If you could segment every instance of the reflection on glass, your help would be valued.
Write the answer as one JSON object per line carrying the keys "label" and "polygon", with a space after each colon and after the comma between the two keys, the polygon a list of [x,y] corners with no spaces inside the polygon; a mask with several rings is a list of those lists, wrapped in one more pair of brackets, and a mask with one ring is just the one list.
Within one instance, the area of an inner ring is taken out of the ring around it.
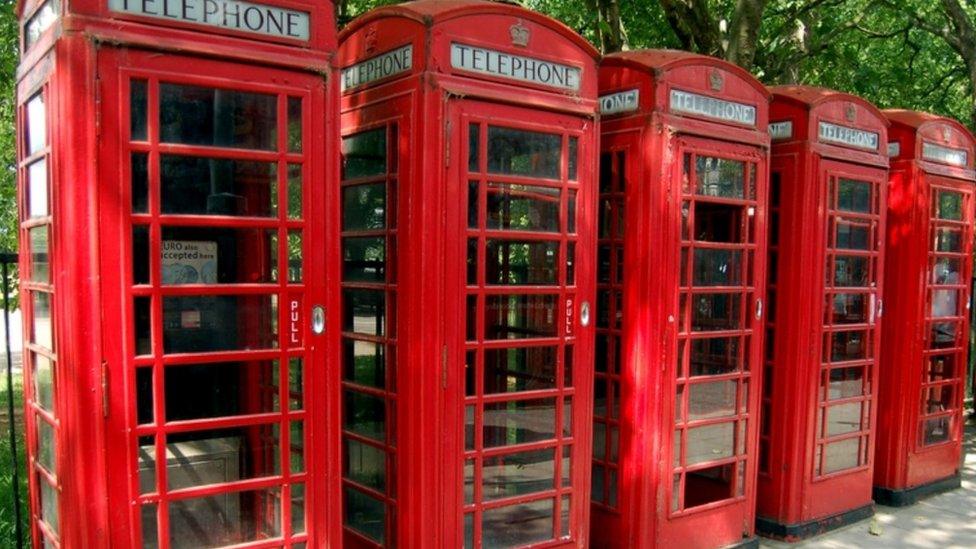
{"label": "reflection on glass", "polygon": [[[292,517],[291,526],[293,535],[301,534],[306,531],[305,510],[306,512],[305,491],[305,484],[293,484],[291,487],[292,511]],[[292,544],[297,548],[305,544]]]}
{"label": "reflection on glass", "polygon": [[342,158],[342,180],[383,175],[387,172],[387,140],[386,127],[367,131],[343,138],[341,146]]}
{"label": "reflection on glass", "polygon": [[528,242],[488,239],[485,245],[485,259],[486,283],[492,285],[551,285],[557,283],[558,269],[558,256],[559,244],[555,242]]}
{"label": "reflection on glass", "polygon": [[476,172],[480,171],[479,161],[480,153],[480,125],[472,122],[468,127],[468,137],[469,141],[468,146],[468,170],[472,172]]}
{"label": "reflection on glass", "polygon": [[277,295],[221,295],[208,296],[162,297],[163,321],[163,337],[164,353],[206,352],[276,348],[278,344],[277,331]]}
{"label": "reflection on glass", "polygon": [[741,271],[742,251],[738,250],[710,249],[695,248],[694,253],[694,275],[692,285],[697,286],[736,286],[741,284]]}
{"label": "reflection on glass", "polygon": [[160,142],[252,149],[273,150],[277,149],[277,99],[275,95],[200,87],[180,84],[160,83]]}
{"label": "reflection on glass", "polygon": [[940,257],[936,259],[932,268],[931,279],[931,284],[944,285],[948,285],[959,284],[962,271],[961,259],[957,258]]}
{"label": "reflection on glass", "polygon": [[688,384],[689,397],[688,404],[688,421],[726,417],[735,414],[735,410],[737,391],[737,380],[724,380],[712,382]]}
{"label": "reflection on glass", "polygon": [[345,289],[341,292],[343,296],[343,330],[345,331],[377,336],[383,336],[386,332],[386,325],[385,312],[386,306],[384,292],[381,290]]}
{"label": "reflection on glass", "polygon": [[556,360],[557,347],[547,346],[543,347],[526,347],[499,349],[485,349],[484,354],[484,393],[487,394],[549,389],[555,388],[557,367]]}
{"label": "reflection on glass", "polygon": [[544,337],[554,337],[556,333],[556,295],[487,295],[485,299],[485,339],[514,339]]}
{"label": "reflection on glass", "polygon": [[950,384],[923,388],[922,395],[922,407],[921,409],[923,414],[935,414],[955,409],[954,390],[954,386]]}
{"label": "reflection on glass", "polygon": [[149,191],[148,168],[148,153],[143,153],[135,152],[131,154],[131,204],[133,213],[148,213],[148,197]]}
{"label": "reflection on glass", "polygon": [[488,183],[487,204],[487,229],[550,232],[559,232],[559,224],[560,188],[496,183]]}
{"label": "reflection on glass", "polygon": [[130,81],[130,141],[147,141],[148,103],[148,84],[146,80],[138,80],[134,79]]}
{"label": "reflection on glass", "polygon": [[935,243],[935,251],[953,253],[961,253],[963,240],[961,229],[942,227],[936,228]]}
{"label": "reflection on glass", "polygon": [[36,344],[49,350],[54,350],[53,335],[53,329],[54,325],[51,304],[51,294],[37,291],[31,292],[32,298],[32,320],[31,341]]}
{"label": "reflection on glass", "polygon": [[280,504],[280,487],[238,492],[223,493],[195,498],[175,500],[169,503],[169,533],[170,547],[184,549],[232,545],[278,537],[281,533],[280,513],[256,511],[266,509],[273,509]]}
{"label": "reflection on glass", "polygon": [[57,456],[57,442],[54,427],[38,415],[35,418],[37,438],[37,462],[53,476],[57,475],[57,469],[55,460]]}
{"label": "reflection on glass", "polygon": [[45,103],[43,94],[37,94],[27,102],[27,117],[25,124],[27,135],[25,140],[27,147],[27,155],[31,156],[41,151],[47,144],[47,127]]}
{"label": "reflection on glass", "polygon": [[865,380],[864,379],[864,367],[860,366],[855,367],[835,368],[830,370],[828,376],[827,394],[826,398],[830,400],[835,400],[859,396],[863,394]]}
{"label": "reflection on glass", "polygon": [[298,220],[302,218],[303,214],[303,199],[302,195],[303,179],[302,165],[298,164],[288,164],[287,199],[287,211],[288,219],[293,220]]}
{"label": "reflection on glass", "polygon": [[871,184],[867,182],[844,179],[840,179],[838,183],[837,200],[836,209],[846,211],[862,213],[871,213],[871,208],[870,200],[871,198]]}
{"label": "reflection on glass", "polygon": [[846,331],[842,332],[835,332],[828,334],[831,344],[831,362],[866,359],[868,351],[866,344],[866,333],[863,331]]}
{"label": "reflection on glass", "polygon": [[49,225],[44,225],[30,228],[28,232],[31,265],[30,270],[31,275],[30,279],[32,282],[49,283],[50,279],[49,250]]}
{"label": "reflection on glass", "polygon": [[482,496],[484,500],[512,497],[553,489],[555,480],[555,465],[554,448],[543,449],[484,458],[482,474]]}
{"label": "reflection on glass", "polygon": [[489,126],[487,147],[488,161],[488,172],[494,174],[505,174],[544,178],[557,179],[560,175],[560,162],[562,146],[562,139],[559,135],[535,132],[517,129]]}
{"label": "reflection on glass", "polygon": [[936,217],[944,220],[961,221],[963,217],[963,197],[961,193],[941,190],[936,192]]}
{"label": "reflection on glass", "polygon": [[837,218],[836,222],[836,248],[841,249],[866,250],[870,249],[869,237],[870,233],[870,225],[848,221],[842,218]]}
{"label": "reflection on glass", "polygon": [[829,316],[828,321],[835,324],[858,324],[868,322],[868,312],[867,308],[868,298],[867,294],[836,294],[828,298],[832,303]]}
{"label": "reflection on glass", "polygon": [[380,183],[349,186],[343,187],[342,193],[343,197],[343,230],[349,231],[382,229],[386,227],[386,184]]}
{"label": "reflection on glass", "polygon": [[933,349],[955,347],[959,330],[959,324],[956,322],[937,322],[931,324],[931,328],[929,342],[929,348]]}
{"label": "reflection on glass", "polygon": [[938,289],[932,291],[930,314],[933,318],[946,317],[953,317],[959,314],[958,308],[959,300],[959,290],[951,289]]}
{"label": "reflection on glass", "polygon": [[386,487],[386,453],[382,450],[367,444],[351,438],[344,438],[345,447],[344,478],[378,491],[384,491]]}
{"label": "reflection on glass", "polygon": [[551,398],[535,399],[484,404],[483,425],[484,447],[494,447],[542,441],[555,438],[556,428],[556,398]]}
{"label": "reflection on glass", "polygon": [[48,216],[49,212],[48,198],[47,163],[46,158],[41,158],[28,166],[27,171],[27,188],[28,192],[27,201],[28,216],[32,218]]}
{"label": "reflection on glass", "polygon": [[351,487],[346,487],[344,491],[344,525],[349,528],[380,544],[384,543],[385,533],[386,511],[384,504],[375,498]]}
{"label": "reflection on glass", "polygon": [[181,214],[272,217],[277,215],[277,164],[273,162],[208,158],[170,155],[161,155],[161,206],[163,214]]}
{"label": "reflection on glass", "polygon": [[826,409],[826,436],[834,436],[857,431],[861,429],[861,424],[863,408],[863,402],[856,402],[831,406]]}
{"label": "reflection on glass", "polygon": [[856,467],[859,465],[860,444],[861,438],[852,438],[835,443],[827,444],[823,455],[822,474],[828,474]]}
{"label": "reflection on glass", "polygon": [[690,376],[720,375],[732,373],[741,370],[741,362],[739,356],[739,337],[729,337],[727,338],[718,338],[696,339],[691,340]]}
{"label": "reflection on glass", "polygon": [[343,281],[384,282],[386,277],[386,260],[385,256],[386,246],[385,237],[346,237],[342,239],[343,255]]}
{"label": "reflection on glass", "polygon": [[384,399],[357,391],[345,390],[343,399],[344,407],[344,414],[343,425],[345,430],[378,441],[384,441],[386,437],[386,403]]}
{"label": "reflection on glass", "polygon": [[718,293],[716,294],[696,294],[691,297],[693,303],[691,319],[691,327],[692,331],[740,330],[742,323],[740,316],[741,304],[741,294]]}
{"label": "reflection on glass", "polygon": [[[204,419],[276,412],[279,408],[277,389],[278,381],[275,377],[278,361],[249,361],[241,362],[168,366],[164,369],[165,409],[167,421]],[[267,387],[265,398],[249,397],[246,391],[250,387]],[[152,410],[144,410],[151,418]],[[140,369],[148,374],[150,369]],[[149,401],[145,405],[151,406],[153,402]]]}
{"label": "reflection on glass", "polygon": [[593,427],[593,433],[592,454],[593,458],[600,460],[607,460],[607,449],[606,445],[607,439],[607,424],[599,422],[594,422]]}
{"label": "reflection on glass", "polygon": [[833,285],[836,287],[863,287],[868,285],[869,277],[869,260],[867,257],[855,256],[839,256],[834,257],[834,276]]}
{"label": "reflection on glass", "polygon": [[924,420],[922,424],[922,445],[933,445],[950,440],[950,433],[951,417],[938,417]]}
{"label": "reflection on glass", "polygon": [[578,178],[577,176],[579,159],[578,158],[579,138],[575,136],[571,136],[569,139],[568,152],[568,179],[575,182]]}
{"label": "reflection on glass", "polygon": [[696,161],[696,169],[697,179],[696,194],[707,196],[730,198],[747,198],[744,191],[745,171],[745,162],[713,157],[697,156]]}
{"label": "reflection on glass", "polygon": [[47,357],[38,353],[30,352],[32,368],[32,379],[34,386],[34,399],[36,403],[44,409],[53,413],[54,409],[55,391],[55,383],[53,362]]}
{"label": "reflection on glass", "polygon": [[298,153],[302,152],[302,99],[299,97],[288,97],[287,102],[288,128],[288,151]]}
{"label": "reflection on glass", "polygon": [[343,343],[344,347],[343,353],[344,373],[344,380],[357,384],[380,388],[385,387],[386,358],[385,346],[379,343],[346,339]]}
{"label": "reflection on glass", "polygon": [[482,513],[482,547],[517,547],[536,543],[551,539],[553,535],[554,507],[554,499],[549,498],[540,500],[486,510]]}
{"label": "reflection on glass", "polygon": [[39,503],[42,520],[51,528],[53,532],[58,533],[60,528],[58,501],[59,495],[57,489],[49,484],[46,479],[37,474],[36,478],[38,486],[40,486],[39,497],[40,501]]}
{"label": "reflection on glass", "polygon": [[952,354],[947,355],[938,355],[928,356],[927,363],[925,382],[931,383],[953,379],[957,376],[956,364],[958,360],[958,355]]}

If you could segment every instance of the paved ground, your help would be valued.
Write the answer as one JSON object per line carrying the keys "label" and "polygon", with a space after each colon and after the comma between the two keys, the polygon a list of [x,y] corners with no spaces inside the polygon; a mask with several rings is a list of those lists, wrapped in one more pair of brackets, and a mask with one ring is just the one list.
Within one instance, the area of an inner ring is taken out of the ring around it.
{"label": "paved ground", "polygon": [[[966,448],[967,454],[963,472],[962,488],[924,500],[911,507],[897,508],[878,506],[875,517],[834,532],[796,544],[788,544],[763,539],[761,546],[772,549],[803,548],[857,549],[864,548],[926,548],[939,549],[976,547],[976,427],[971,422],[967,427]],[[874,531],[877,535],[872,535],[869,530]]]}

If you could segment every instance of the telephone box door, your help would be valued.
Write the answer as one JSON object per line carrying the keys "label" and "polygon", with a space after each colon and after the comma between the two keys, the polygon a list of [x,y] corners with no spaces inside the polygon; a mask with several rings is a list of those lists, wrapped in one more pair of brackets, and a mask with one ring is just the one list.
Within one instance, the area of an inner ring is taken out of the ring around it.
{"label": "telephone box door", "polygon": [[460,151],[451,196],[467,197],[448,206],[449,228],[464,236],[447,280],[458,280],[459,329],[452,336],[464,349],[463,393],[454,398],[448,414],[465,433],[446,463],[464,473],[454,514],[463,524],[463,544],[468,547],[522,546],[553,540],[584,543],[587,527],[592,345],[591,317],[593,228],[593,155],[580,153],[592,150],[592,120],[469,101],[457,101],[452,108]]}
{"label": "telephone box door", "polygon": [[325,79],[266,68],[108,48],[100,50],[102,195],[101,232],[106,309],[119,329],[108,331],[106,370],[110,470],[127,472],[128,483],[110,487],[112,520],[132,526],[113,533],[117,547],[206,547],[266,541],[286,547],[316,545],[312,507],[313,469],[323,464],[324,447],[310,445],[313,430],[323,429],[324,324],[325,242],[322,220],[327,165],[322,165],[323,131],[313,120],[324,120]]}
{"label": "telephone box door", "polygon": [[[726,537],[750,532],[756,466],[755,451],[761,351],[761,325],[765,271],[765,229],[766,160],[757,148],[688,138],[678,142],[674,180],[679,203],[677,224],[680,235],[677,259],[679,280],[674,321],[674,359],[670,365],[673,406],[665,411],[671,419],[671,453],[664,453],[667,493],[665,513],[672,526],[662,531],[660,541],[665,544],[697,539],[717,525],[726,525]],[[733,513],[724,520],[712,520],[718,514]]]}

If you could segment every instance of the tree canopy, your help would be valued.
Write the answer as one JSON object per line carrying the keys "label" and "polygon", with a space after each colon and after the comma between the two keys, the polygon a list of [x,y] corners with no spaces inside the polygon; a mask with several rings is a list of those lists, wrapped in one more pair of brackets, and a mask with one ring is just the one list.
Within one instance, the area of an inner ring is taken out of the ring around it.
{"label": "tree canopy", "polygon": [[[678,48],[721,57],[747,68],[767,84],[796,83],[824,86],[860,95],[883,108],[897,107],[926,111],[957,118],[976,130],[976,0],[505,0],[552,16],[580,33],[604,53],[638,48]],[[14,250],[17,244],[15,184],[14,97],[18,47],[14,0],[0,0],[0,129],[0,250]],[[397,0],[336,0],[335,5],[339,26],[368,10]]]}

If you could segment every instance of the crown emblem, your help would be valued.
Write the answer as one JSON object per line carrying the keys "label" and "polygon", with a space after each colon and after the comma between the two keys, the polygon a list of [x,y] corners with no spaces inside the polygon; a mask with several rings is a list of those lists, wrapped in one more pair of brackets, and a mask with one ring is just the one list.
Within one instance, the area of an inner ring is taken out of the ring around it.
{"label": "crown emblem", "polygon": [[946,143],[948,143],[951,139],[952,134],[951,129],[947,126],[943,128],[943,138]]}
{"label": "crown emblem", "polygon": [[519,20],[509,28],[513,45],[524,47],[527,47],[529,42],[530,34],[529,28],[522,24],[522,20]]}
{"label": "crown emblem", "polygon": [[377,37],[377,31],[374,25],[365,31],[364,38],[364,50],[367,55],[372,53],[376,50],[378,38]]}
{"label": "crown emblem", "polygon": [[855,122],[857,110],[854,104],[848,104],[846,108],[846,117],[847,121],[851,123]]}
{"label": "crown emblem", "polygon": [[715,91],[721,91],[724,84],[724,80],[723,76],[720,71],[716,69],[711,72],[709,77],[710,85],[711,89]]}

